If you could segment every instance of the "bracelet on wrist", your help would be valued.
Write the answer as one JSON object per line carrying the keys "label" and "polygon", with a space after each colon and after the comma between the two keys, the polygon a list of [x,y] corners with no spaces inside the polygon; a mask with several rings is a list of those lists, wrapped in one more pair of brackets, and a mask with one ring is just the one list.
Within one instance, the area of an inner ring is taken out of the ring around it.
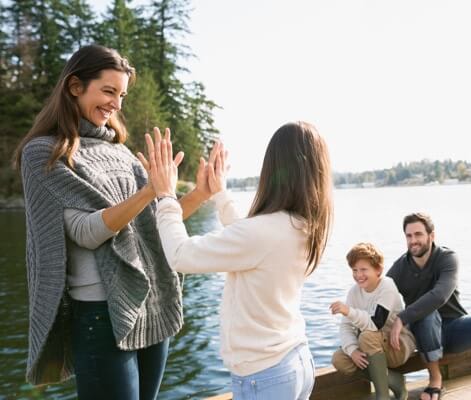
{"label": "bracelet on wrist", "polygon": [[169,198],[175,200],[177,200],[177,197],[173,195],[165,195],[161,196],[157,196],[157,202],[159,202],[164,199]]}

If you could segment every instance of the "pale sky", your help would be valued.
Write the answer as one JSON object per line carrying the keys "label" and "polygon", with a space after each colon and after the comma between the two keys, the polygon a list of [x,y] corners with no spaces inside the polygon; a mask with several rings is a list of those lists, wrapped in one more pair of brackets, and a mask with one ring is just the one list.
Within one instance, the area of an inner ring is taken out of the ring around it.
{"label": "pale sky", "polygon": [[[418,161],[424,159],[471,159],[471,2],[466,0],[269,0],[193,0],[190,28],[193,33],[184,41],[198,58],[185,63],[192,73],[184,79],[203,81],[208,96],[223,108],[215,113],[217,127],[230,153],[232,177],[258,176],[267,143],[275,130],[285,122],[296,120],[312,122],[328,142],[334,170],[340,172],[389,168],[399,162]],[[104,10],[106,1],[95,1],[97,10]],[[146,0],[140,0],[133,3],[145,4]]]}

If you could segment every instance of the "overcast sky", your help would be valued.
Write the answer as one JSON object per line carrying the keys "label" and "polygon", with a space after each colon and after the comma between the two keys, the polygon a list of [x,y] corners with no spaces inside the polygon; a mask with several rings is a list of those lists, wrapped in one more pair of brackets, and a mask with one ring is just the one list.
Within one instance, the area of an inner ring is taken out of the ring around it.
{"label": "overcast sky", "polygon": [[[388,168],[398,163],[425,159],[471,159],[471,2],[467,0],[275,0],[194,0],[190,26],[192,33],[185,41],[197,57],[186,64],[192,73],[184,79],[201,81],[206,87],[207,95],[223,108],[215,113],[216,123],[231,154],[232,176],[239,177],[258,175],[266,145],[276,129],[287,121],[304,120],[314,123],[329,145],[334,170],[341,172]],[[95,10],[105,10],[106,1],[96,2]],[[132,3],[146,4],[144,0]]]}

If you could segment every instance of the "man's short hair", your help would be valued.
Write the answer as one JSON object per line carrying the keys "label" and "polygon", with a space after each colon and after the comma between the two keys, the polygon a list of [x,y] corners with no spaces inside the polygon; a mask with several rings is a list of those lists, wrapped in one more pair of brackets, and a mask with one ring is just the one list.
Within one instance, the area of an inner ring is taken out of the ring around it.
{"label": "man's short hair", "polygon": [[358,243],[349,251],[346,257],[348,264],[352,269],[359,260],[365,260],[371,264],[375,269],[382,269],[384,265],[384,257],[380,250],[376,248],[373,244],[369,243]]}
{"label": "man's short hair", "polygon": [[406,226],[409,224],[417,222],[421,222],[424,226],[428,234],[430,234],[435,231],[434,230],[434,224],[431,218],[428,214],[420,212],[416,213],[413,213],[405,216],[403,222],[403,230],[405,233]]}

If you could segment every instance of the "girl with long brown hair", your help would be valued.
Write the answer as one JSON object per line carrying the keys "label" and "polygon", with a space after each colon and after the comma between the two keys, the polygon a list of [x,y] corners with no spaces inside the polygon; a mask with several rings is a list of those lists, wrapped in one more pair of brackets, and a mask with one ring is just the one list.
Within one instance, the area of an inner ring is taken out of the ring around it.
{"label": "girl with long brown hair", "polygon": [[[275,132],[267,148],[256,196],[247,218],[238,219],[233,203],[225,190],[226,155],[222,145],[217,144],[209,159],[208,182],[222,222],[226,226],[223,230],[202,236],[188,237],[182,221],[182,210],[175,197],[177,165],[174,161],[168,130],[163,141],[157,129],[154,143],[149,135],[146,136],[150,165],[150,178],[159,200],[157,210],[158,229],[165,254],[171,268],[184,273],[227,272],[221,309],[221,353],[224,363],[231,372],[234,399],[304,400],[309,398],[314,382],[314,365],[307,342],[304,319],[300,311],[301,292],[306,279],[319,263],[326,244],[332,217],[331,186],[331,170],[326,144],[313,126],[304,122],[285,124]],[[141,161],[148,167],[147,161],[140,154]]]}

